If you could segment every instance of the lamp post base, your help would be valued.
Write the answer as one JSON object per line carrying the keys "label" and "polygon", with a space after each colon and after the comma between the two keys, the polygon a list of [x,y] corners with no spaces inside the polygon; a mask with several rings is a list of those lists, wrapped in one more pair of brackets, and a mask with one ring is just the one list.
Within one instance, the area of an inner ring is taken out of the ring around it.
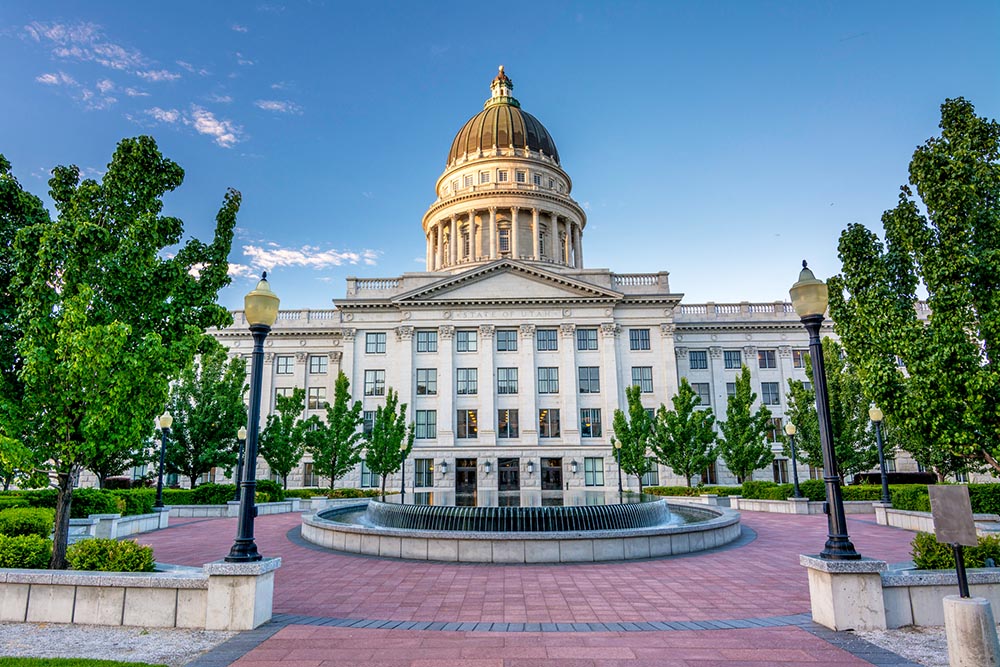
{"label": "lamp post base", "polygon": [[818,556],[823,560],[859,560],[863,557],[856,551],[854,545],[845,535],[844,537],[831,537],[825,544],[825,548]]}
{"label": "lamp post base", "polygon": [[229,554],[224,558],[225,562],[237,563],[246,562],[254,562],[262,560],[262,555],[258,552],[256,544],[253,539],[248,539],[237,538],[234,543]]}

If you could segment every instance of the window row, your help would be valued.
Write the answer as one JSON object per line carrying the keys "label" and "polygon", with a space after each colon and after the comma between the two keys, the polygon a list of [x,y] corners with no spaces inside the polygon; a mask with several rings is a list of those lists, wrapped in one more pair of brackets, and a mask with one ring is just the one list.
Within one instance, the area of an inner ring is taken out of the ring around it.
{"label": "window row", "polygon": [[[595,486],[599,487],[605,485],[604,466],[604,459],[601,457],[584,457],[584,478],[585,486],[591,487]],[[654,458],[648,458],[648,471],[643,475],[642,482],[643,486],[659,486],[658,463]]]}
{"label": "window row", "polygon": [[[469,173],[463,174],[461,178],[452,179],[450,183],[450,190],[453,194],[463,188],[470,188],[476,184],[487,185],[494,181],[498,183],[510,183],[513,175],[513,182],[525,185],[528,181],[528,171],[523,169],[496,169],[494,170],[482,170],[475,174]],[[543,187],[543,184],[547,184],[548,189],[557,189],[562,190],[563,185],[550,177],[543,177],[542,173],[534,172],[530,175],[532,184],[537,187]],[[448,192],[448,185],[444,190]]]}
{"label": "window row", "polygon": [[[689,368],[693,370],[708,370],[708,352],[704,350],[690,350],[688,354]],[[770,349],[762,349],[757,351],[757,364],[759,369],[777,369],[776,350]],[[724,369],[740,370],[743,364],[743,354],[741,350],[723,350],[723,357]],[[804,368],[807,350],[799,349],[792,349],[793,368]]]}
{"label": "window row", "polygon": [[[328,355],[322,354],[314,354],[308,356],[308,372],[311,374],[325,374],[328,370]],[[274,363],[275,365],[275,373],[279,375],[290,375],[294,373],[295,359],[294,355],[276,355]]]}
{"label": "window row", "polygon": [[[497,437],[501,439],[520,438],[519,409],[499,409],[497,413],[496,430]],[[456,410],[456,423],[455,434],[457,439],[473,439],[478,437],[478,410],[473,409]],[[603,432],[601,410],[597,408],[580,408],[580,433],[583,438],[600,438]],[[560,409],[540,409],[538,413],[538,430],[540,438],[555,438],[560,437],[561,428]],[[433,439],[437,437],[437,410],[415,410],[415,439]],[[366,432],[371,431],[376,411],[364,411],[364,428]]]}
{"label": "window row", "polygon": [[[455,390],[457,395],[478,395],[478,368],[456,368],[455,373]],[[600,367],[594,366],[578,367],[578,390],[580,394],[599,394],[601,390],[600,379]],[[518,367],[502,367],[496,369],[497,385],[497,394],[503,395],[519,394]],[[559,394],[559,367],[538,367],[536,375],[537,379],[537,393],[542,394]],[[419,368],[415,370],[416,380],[416,395],[421,396],[437,395],[437,368]],[[386,389],[385,370],[378,369],[364,371],[364,396],[383,396]],[[652,367],[632,367],[632,382],[642,387],[642,393],[653,393],[652,374]]]}
{"label": "window row", "polygon": [[[536,328],[535,333],[535,346],[537,351],[558,351],[558,328]],[[478,329],[457,329],[455,336],[455,351],[460,352],[478,352]],[[581,351],[593,351],[598,349],[598,329],[593,327],[576,328],[576,350]],[[519,330],[509,329],[497,329],[495,335],[497,352],[513,352],[518,350]],[[416,352],[421,353],[434,353],[438,351],[438,330],[417,330],[416,335]],[[629,328],[629,346],[631,351],[646,351],[651,349],[649,328]],[[369,332],[365,338],[365,353],[370,354],[384,354],[386,350],[386,332]]]}

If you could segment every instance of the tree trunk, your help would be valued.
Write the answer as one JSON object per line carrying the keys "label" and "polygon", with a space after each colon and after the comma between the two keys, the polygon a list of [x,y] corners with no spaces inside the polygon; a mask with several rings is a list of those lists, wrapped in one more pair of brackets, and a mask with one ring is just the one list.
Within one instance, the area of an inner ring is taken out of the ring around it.
{"label": "tree trunk", "polygon": [[387,475],[383,474],[381,482],[381,501],[385,503],[385,490],[387,478]]}
{"label": "tree trunk", "polygon": [[643,486],[642,479],[643,475],[637,475],[639,490],[640,495],[643,494]]}
{"label": "tree trunk", "polygon": [[58,474],[58,489],[57,493],[52,555],[49,565],[50,569],[62,570],[67,569],[67,563],[65,557],[68,544],[70,516],[73,486],[72,482],[73,476],[72,472]]}
{"label": "tree trunk", "polygon": [[190,485],[190,488],[193,489],[195,488],[197,475],[186,475],[189,476]]}
{"label": "tree trunk", "polygon": [[282,476],[283,482],[283,489],[287,491],[288,485],[287,487],[288,481],[288,475],[286,474]]}
{"label": "tree trunk", "polygon": [[[984,449],[983,454],[986,461],[995,471],[1000,472],[1000,464],[989,452]],[[944,481],[942,475],[938,472],[939,481]]]}
{"label": "tree trunk", "polygon": [[686,478],[686,483],[688,488],[691,488],[692,484],[691,485],[691,480],[693,475],[687,475]]}

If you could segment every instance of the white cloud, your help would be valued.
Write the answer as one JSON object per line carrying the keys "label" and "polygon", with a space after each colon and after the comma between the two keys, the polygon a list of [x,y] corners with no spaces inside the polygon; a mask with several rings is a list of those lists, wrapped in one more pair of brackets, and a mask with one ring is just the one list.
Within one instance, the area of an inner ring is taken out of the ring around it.
{"label": "white cloud", "polygon": [[209,101],[216,103],[223,104],[227,104],[232,102],[233,98],[229,95],[212,94],[208,97]]}
{"label": "white cloud", "polygon": [[299,248],[285,248],[269,242],[266,248],[258,245],[243,245],[243,254],[250,259],[249,265],[255,269],[272,270],[277,267],[300,267],[321,270],[346,264],[355,265],[375,265],[382,252],[373,250],[353,251],[343,251],[332,249],[322,249],[315,246],[306,245]]}
{"label": "white cloud", "polygon": [[229,263],[228,268],[228,275],[236,277],[255,277],[259,275],[254,268],[248,265],[236,263]]}
{"label": "white cloud", "polygon": [[130,87],[125,89],[126,96],[127,95],[130,97],[146,97],[150,96],[150,93],[143,91]]}
{"label": "white cloud", "polygon": [[241,129],[228,120],[217,119],[212,112],[193,104],[191,110],[191,124],[197,132],[214,137],[215,144],[226,148],[230,147],[240,140]]}
{"label": "white cloud", "polygon": [[254,65],[254,61],[248,58],[244,57],[242,53],[236,51],[235,55],[237,59],[237,62],[239,65],[250,66]]}
{"label": "white cloud", "polygon": [[114,89],[114,83],[108,79],[104,79],[97,82],[96,86],[99,91],[103,94],[108,92]]}
{"label": "white cloud", "polygon": [[161,69],[162,70],[148,70],[135,72],[136,75],[145,80],[153,82],[175,81],[181,78],[180,74]]}
{"label": "white cloud", "polygon": [[181,112],[175,109],[166,110],[158,107],[154,107],[144,112],[158,121],[172,124],[178,122],[181,118]]}
{"label": "white cloud", "polygon": [[106,67],[117,70],[133,70],[143,67],[147,64],[147,60],[137,49],[130,49],[106,40],[100,26],[92,23],[63,24],[57,23],[49,24],[34,22],[24,27],[25,34],[36,42],[48,44],[56,57],[97,63]]}
{"label": "white cloud", "polygon": [[197,74],[201,76],[206,76],[210,74],[209,70],[202,68],[197,68],[192,64],[182,60],[176,60],[176,64],[184,69],[189,72]]}
{"label": "white cloud", "polygon": [[287,89],[290,85],[286,82],[282,81],[280,82],[276,82],[271,84],[270,88],[274,90],[283,90]]}
{"label": "white cloud", "polygon": [[67,85],[74,86],[78,84],[72,77],[61,71],[56,74],[50,73],[46,73],[36,77],[36,81],[48,85]]}
{"label": "white cloud", "polygon": [[233,31],[243,33],[247,33],[249,29],[247,26],[239,24],[234,24],[230,27]]}
{"label": "white cloud", "polygon": [[255,100],[254,105],[261,109],[280,113],[301,114],[302,112],[301,107],[293,102],[289,101],[273,100]]}

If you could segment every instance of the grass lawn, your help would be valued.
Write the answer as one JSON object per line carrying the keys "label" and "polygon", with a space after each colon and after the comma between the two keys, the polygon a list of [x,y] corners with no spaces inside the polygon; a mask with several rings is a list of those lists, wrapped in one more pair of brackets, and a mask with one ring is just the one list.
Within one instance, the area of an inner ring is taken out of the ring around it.
{"label": "grass lawn", "polygon": [[163,665],[148,665],[148,663],[124,662],[89,659],[67,658],[25,658],[3,657],[0,660],[0,667],[138,667],[142,666],[155,667],[166,667]]}

